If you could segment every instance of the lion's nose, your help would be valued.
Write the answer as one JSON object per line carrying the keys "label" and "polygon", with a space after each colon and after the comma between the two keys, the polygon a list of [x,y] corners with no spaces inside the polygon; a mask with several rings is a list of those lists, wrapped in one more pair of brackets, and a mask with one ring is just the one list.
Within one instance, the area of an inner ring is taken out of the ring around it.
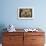
{"label": "lion's nose", "polygon": [[24,13],[27,14],[27,12]]}

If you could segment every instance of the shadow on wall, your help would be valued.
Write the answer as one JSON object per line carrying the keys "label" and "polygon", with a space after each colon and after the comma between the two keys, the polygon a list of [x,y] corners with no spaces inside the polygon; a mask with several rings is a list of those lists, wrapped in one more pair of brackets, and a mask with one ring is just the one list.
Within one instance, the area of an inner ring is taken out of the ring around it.
{"label": "shadow on wall", "polygon": [[[2,36],[3,36],[2,32],[6,32],[6,26],[4,24],[0,24],[0,43],[2,43]],[[5,30],[4,31],[4,29],[5,29]]]}

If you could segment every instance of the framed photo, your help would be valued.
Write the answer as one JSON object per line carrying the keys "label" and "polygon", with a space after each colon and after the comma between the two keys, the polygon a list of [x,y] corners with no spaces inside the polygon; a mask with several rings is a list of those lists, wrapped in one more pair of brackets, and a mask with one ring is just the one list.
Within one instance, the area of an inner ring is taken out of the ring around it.
{"label": "framed photo", "polygon": [[18,10],[18,19],[33,19],[34,13],[34,9],[31,7],[19,7]]}

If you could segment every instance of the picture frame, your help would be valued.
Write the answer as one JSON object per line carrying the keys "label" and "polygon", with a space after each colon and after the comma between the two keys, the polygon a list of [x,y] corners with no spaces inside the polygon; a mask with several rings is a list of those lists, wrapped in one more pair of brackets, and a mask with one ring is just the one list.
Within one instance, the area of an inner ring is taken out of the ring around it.
{"label": "picture frame", "polygon": [[34,17],[34,8],[30,7],[19,7],[18,10],[18,19],[33,19]]}

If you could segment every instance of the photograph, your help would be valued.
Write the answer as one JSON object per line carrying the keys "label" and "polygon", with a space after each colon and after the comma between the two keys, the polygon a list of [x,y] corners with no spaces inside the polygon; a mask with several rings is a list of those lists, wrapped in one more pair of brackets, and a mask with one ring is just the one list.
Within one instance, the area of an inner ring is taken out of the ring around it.
{"label": "photograph", "polygon": [[18,18],[21,19],[32,19],[33,17],[33,8],[29,7],[22,7],[18,8]]}

